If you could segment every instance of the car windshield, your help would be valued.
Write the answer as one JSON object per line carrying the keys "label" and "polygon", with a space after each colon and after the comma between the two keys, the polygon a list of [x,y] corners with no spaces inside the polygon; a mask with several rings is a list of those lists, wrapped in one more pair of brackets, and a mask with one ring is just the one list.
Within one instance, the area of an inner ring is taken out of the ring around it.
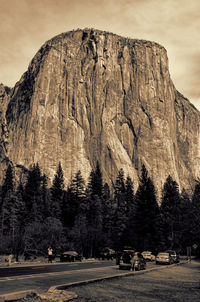
{"label": "car windshield", "polygon": [[158,256],[169,256],[169,253],[159,253]]}

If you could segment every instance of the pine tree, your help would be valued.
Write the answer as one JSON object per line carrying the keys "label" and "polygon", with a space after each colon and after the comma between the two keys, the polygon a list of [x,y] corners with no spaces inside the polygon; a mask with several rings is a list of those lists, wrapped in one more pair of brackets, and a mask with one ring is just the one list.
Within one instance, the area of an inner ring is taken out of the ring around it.
{"label": "pine tree", "polygon": [[193,214],[193,206],[187,193],[185,190],[186,189],[183,189],[180,196],[180,210],[181,214],[180,221],[180,226],[179,230],[180,236],[180,242],[182,250],[185,249],[185,251],[187,246],[191,246],[194,242],[193,243],[194,237],[194,232],[193,234],[194,229],[196,232],[196,226]]}
{"label": "pine tree", "polygon": [[105,200],[109,200],[111,196],[109,184],[108,186],[108,183],[105,183],[103,186],[102,195],[103,193],[103,199]]}
{"label": "pine tree", "polygon": [[61,219],[62,223],[65,228],[72,228],[74,225],[75,218],[77,214],[78,209],[78,205],[76,205],[76,199],[70,187],[66,190],[68,191],[64,191],[62,206],[61,211]]}
{"label": "pine tree", "polygon": [[127,214],[127,208],[125,190],[124,172],[121,168],[118,173],[114,187],[114,197],[115,207],[113,215],[112,230],[111,232],[113,240],[113,246],[116,250],[124,245],[124,237],[123,239],[124,232],[126,228],[128,219]]}
{"label": "pine tree", "polygon": [[24,187],[21,181],[20,181],[17,188],[16,192],[17,202],[18,203],[17,208],[17,213],[19,228],[19,232],[23,232],[25,224],[26,218],[26,207],[24,199]]}
{"label": "pine tree", "polygon": [[95,171],[92,170],[90,174],[87,190],[87,208],[88,206],[87,215],[87,219],[88,237],[89,235],[88,240],[90,243],[90,249],[91,247],[89,254],[93,257],[97,256],[99,247],[103,240],[103,235],[102,231],[103,225],[103,189],[102,176],[100,168],[99,163],[97,162]]}
{"label": "pine tree", "polygon": [[114,187],[114,198],[118,207],[126,207],[125,204],[125,186],[124,173],[123,169],[120,169],[118,173]]}
{"label": "pine tree", "polygon": [[86,214],[81,212],[76,216],[75,221],[73,228],[71,232],[71,236],[72,236],[75,249],[82,255],[87,258],[90,256],[90,244],[88,241],[88,228]]}
{"label": "pine tree", "polygon": [[196,186],[195,184],[194,192],[192,198],[192,203],[195,208],[196,206],[196,209],[200,208],[200,181],[197,181]]}
{"label": "pine tree", "polygon": [[1,227],[0,225],[1,231],[1,240],[3,240],[3,235],[9,233],[11,225],[11,217],[10,217],[14,207],[15,199],[15,186],[13,170],[12,166],[9,164],[8,168],[7,168],[2,186],[1,199],[0,209],[0,213]]}
{"label": "pine tree", "polygon": [[10,249],[11,248],[16,258],[16,261],[18,261],[18,256],[21,251],[22,253],[23,247],[23,236],[22,223],[24,216],[23,216],[25,211],[23,205],[23,201],[22,199],[18,199],[18,194],[13,191],[9,190],[5,196],[4,195],[4,200],[2,208],[2,219],[3,217],[2,224],[2,238],[1,242],[4,243],[4,249],[8,248]]}
{"label": "pine tree", "polygon": [[131,176],[127,176],[125,186],[125,196],[126,204],[127,214],[128,216],[130,212],[133,207],[134,197],[134,191],[133,182],[131,178],[129,177]]}
{"label": "pine tree", "polygon": [[195,243],[199,242],[200,234],[200,180],[197,180],[192,198],[192,212],[193,224],[192,232],[193,236],[192,236]]}
{"label": "pine tree", "polygon": [[17,223],[16,210],[16,204],[17,202],[15,192],[9,190],[4,197],[4,201],[2,207],[2,234],[5,235],[13,235],[15,232],[15,227]]}
{"label": "pine tree", "polygon": [[64,195],[64,197],[62,207],[62,218],[63,224],[67,227],[73,227],[74,225],[75,219],[76,217],[82,209],[83,210],[87,207],[86,203],[85,194],[85,183],[80,170],[75,174],[75,175],[71,182],[70,186],[68,187],[67,191]]}
{"label": "pine tree", "polygon": [[41,220],[42,219],[40,215],[41,193],[41,183],[42,179],[41,175],[41,171],[38,163],[33,165],[30,169],[28,173],[27,181],[25,186],[23,195],[26,206],[26,223],[33,221]]}
{"label": "pine tree", "polygon": [[73,178],[70,186],[73,194],[78,198],[81,199],[81,198],[85,198],[85,182],[83,178],[80,169],[75,175],[75,177]]}
{"label": "pine tree", "polygon": [[125,226],[121,240],[122,241],[124,246],[131,246],[131,244],[129,236],[130,231],[129,230],[129,222],[131,219],[132,215],[134,211],[134,202],[135,198],[134,197],[134,193],[133,182],[129,175],[127,176],[125,184],[125,194],[124,198],[125,202],[125,207],[126,219]]}
{"label": "pine tree", "polygon": [[48,188],[47,179],[47,177],[45,173],[42,177],[41,188],[41,204],[40,208],[42,220],[46,219],[46,218],[51,216],[50,207],[50,196]]}
{"label": "pine tree", "polygon": [[163,224],[164,228],[166,247],[169,248],[173,248],[176,238],[176,230],[177,226],[176,226],[179,213],[180,197],[178,185],[172,178],[170,175],[166,179],[162,192],[161,207],[160,207]]}
{"label": "pine tree", "polygon": [[131,233],[134,239],[133,243],[137,249],[142,251],[148,249],[153,251],[158,244],[159,239],[160,217],[160,213],[158,204],[156,198],[155,188],[153,182],[149,176],[148,178],[148,173],[145,166],[143,164],[142,168],[139,186],[136,193],[135,200],[135,204],[132,210],[129,222],[130,224]]}
{"label": "pine tree", "polygon": [[97,256],[99,247],[102,243],[103,236],[102,231],[102,224],[103,220],[102,213],[102,199],[97,195],[93,195],[95,196],[89,196],[87,199],[87,205],[88,207],[86,216],[87,220],[87,225],[88,235],[87,240],[90,246],[90,250],[89,255],[91,257],[95,257]]}
{"label": "pine tree", "polygon": [[3,200],[8,191],[9,191],[13,192],[15,188],[14,177],[13,169],[11,165],[12,164],[9,164],[5,174],[4,181],[3,181],[1,194],[2,200]]}
{"label": "pine tree", "polygon": [[2,239],[7,246],[12,249],[12,251],[16,257],[16,261],[18,261],[18,257],[19,253],[23,251],[23,230],[25,214],[25,205],[21,194],[19,194],[19,185],[16,191],[17,192],[10,190],[9,189],[4,197],[3,208],[2,207],[3,213],[3,221],[4,221],[2,230],[4,237],[4,239]]}
{"label": "pine tree", "polygon": [[88,187],[88,191],[91,196],[95,196],[96,195],[100,197],[102,197],[103,188],[103,184],[102,175],[99,163],[97,160],[96,169],[91,171],[89,179]]}
{"label": "pine tree", "polygon": [[112,223],[113,209],[113,201],[111,198],[110,193],[110,189],[107,183],[105,183],[103,187],[102,203],[102,207],[103,231],[105,235],[106,236],[108,237],[109,236],[109,232],[111,228]]}
{"label": "pine tree", "polygon": [[62,167],[60,161],[58,167],[58,168],[53,180],[53,184],[51,188],[51,216],[55,218],[60,219],[61,217],[61,209],[63,201],[64,187],[64,179]]}

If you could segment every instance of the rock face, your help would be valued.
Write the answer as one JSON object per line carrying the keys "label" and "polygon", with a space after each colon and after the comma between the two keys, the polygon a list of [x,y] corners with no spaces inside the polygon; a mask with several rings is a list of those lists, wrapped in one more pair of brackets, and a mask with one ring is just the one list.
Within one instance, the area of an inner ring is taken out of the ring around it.
{"label": "rock face", "polygon": [[[6,86],[5,86],[2,84],[0,84],[0,165],[1,171],[5,169],[6,169],[9,160],[7,157],[7,150],[8,136],[8,132],[6,119],[5,115],[8,104],[10,98],[9,97],[11,89]],[[0,175],[1,178],[4,175]]]}
{"label": "rock face", "polygon": [[104,180],[111,184],[115,179],[119,169],[123,168],[126,174],[131,176],[137,186],[141,165],[145,164],[159,192],[169,173],[177,181],[180,187],[190,188],[193,179],[200,175],[200,114],[196,108],[176,90],[170,78],[166,50],[156,43],[142,40],[127,39],[110,33],[88,29],[64,33],[46,42],[33,59],[27,71],[12,90],[6,113],[6,122],[9,133],[5,150],[1,152],[1,158],[6,157],[15,165],[20,165],[28,168],[33,162],[38,162],[44,172],[52,179],[60,161],[62,165],[67,184],[75,173],[80,169],[85,180],[98,159],[101,165]]}

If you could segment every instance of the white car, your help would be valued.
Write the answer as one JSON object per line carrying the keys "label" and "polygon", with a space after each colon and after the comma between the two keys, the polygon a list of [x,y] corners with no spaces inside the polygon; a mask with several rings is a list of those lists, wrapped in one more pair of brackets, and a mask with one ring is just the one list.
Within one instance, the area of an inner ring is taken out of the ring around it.
{"label": "white car", "polygon": [[160,252],[156,257],[156,264],[172,264],[174,263],[173,259],[170,254],[169,252]]}
{"label": "white car", "polygon": [[155,261],[155,255],[153,255],[151,251],[143,251],[142,253],[142,257],[143,256],[145,260],[154,261]]}

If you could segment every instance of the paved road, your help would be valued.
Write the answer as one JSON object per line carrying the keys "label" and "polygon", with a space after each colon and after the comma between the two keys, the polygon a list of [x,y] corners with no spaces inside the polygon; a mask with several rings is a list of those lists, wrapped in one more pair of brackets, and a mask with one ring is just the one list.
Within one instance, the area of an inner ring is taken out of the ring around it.
{"label": "paved road", "polygon": [[[114,261],[93,261],[95,262],[87,263],[59,264],[45,265],[24,267],[12,268],[7,268],[7,274],[5,268],[0,268],[0,274],[4,272],[4,276],[0,277],[0,294],[31,289],[36,289],[40,292],[46,291],[52,286],[91,279],[98,278],[115,275],[119,273],[124,274],[128,272],[126,271],[119,270],[118,266],[116,266]],[[147,269],[156,265],[151,263],[147,263]],[[22,276],[23,270],[26,274]]]}
{"label": "paved road", "polygon": [[113,266],[116,264],[112,261],[97,261],[95,262],[87,262],[67,263],[61,263],[47,264],[45,263],[37,265],[13,266],[15,267],[1,267],[0,270],[0,278],[5,277],[17,276],[24,275],[44,274],[46,273],[57,272],[70,271],[80,269],[98,268],[101,267]]}

